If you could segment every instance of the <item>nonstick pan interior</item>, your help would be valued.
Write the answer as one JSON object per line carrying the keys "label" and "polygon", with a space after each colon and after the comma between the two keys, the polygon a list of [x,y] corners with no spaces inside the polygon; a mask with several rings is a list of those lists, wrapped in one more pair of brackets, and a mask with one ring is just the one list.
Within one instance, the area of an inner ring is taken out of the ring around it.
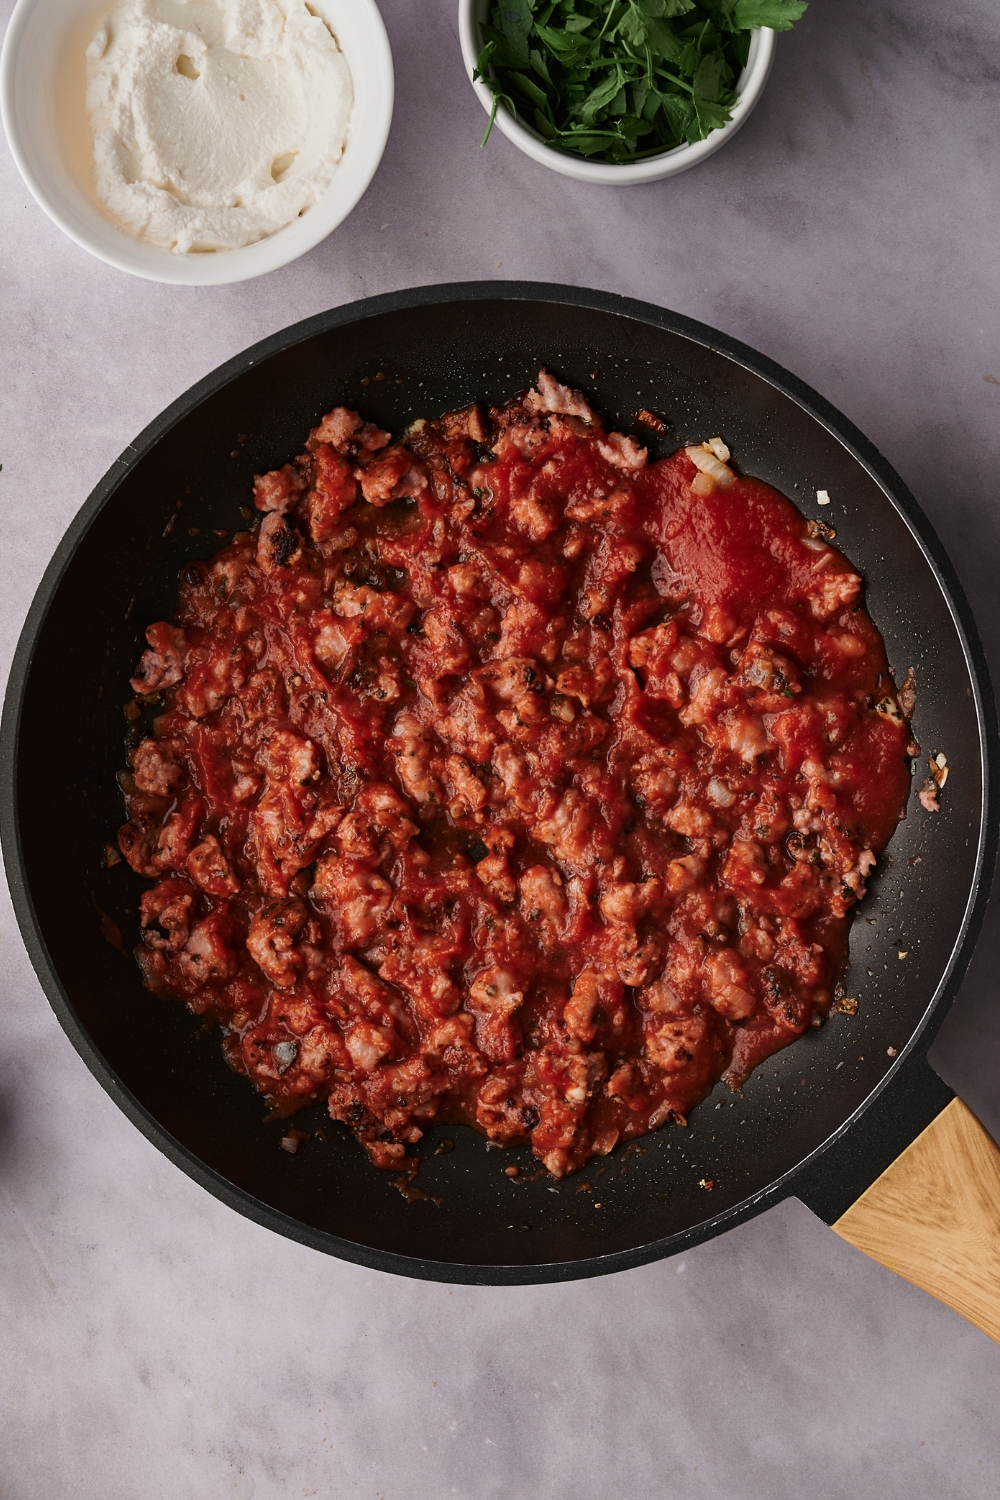
{"label": "nonstick pan interior", "polygon": [[[243,1212],[315,1246],[386,1269],[458,1280],[537,1280],[614,1270],[677,1249],[794,1190],[796,1169],[837,1135],[912,1050],[921,1047],[954,990],[968,948],[987,845],[989,704],[964,606],[927,524],[890,470],[843,419],[765,359],[673,314],[596,293],[497,283],[396,294],[326,314],[248,351],[182,398],[115,465],[72,527],[38,593],[15,664],[4,727],[7,864],[26,941],[58,1015],[90,1066],[141,1128],[182,1167]],[[847,991],[861,1002],[857,1016],[839,1014],[756,1071],[739,1096],[720,1085],[685,1128],[667,1128],[562,1183],[529,1179],[536,1164],[526,1148],[493,1152],[469,1129],[433,1128],[425,1138],[417,1185],[428,1197],[410,1202],[317,1107],[294,1120],[301,1130],[326,1129],[290,1155],[278,1147],[285,1126],[265,1122],[263,1100],[222,1062],[218,1033],[143,988],[130,950],[138,940],[137,903],[144,884],[123,865],[105,870],[101,851],[124,817],[114,772],[124,764],[125,705],[146,624],[173,613],[179,569],[223,545],[216,532],[241,528],[253,475],[289,460],[323,411],[344,402],[390,430],[473,400],[499,401],[528,386],[542,362],[589,394],[611,422],[629,431],[644,406],[669,423],[659,451],[722,433],[738,464],[836,526],[837,543],[864,573],[869,607],[899,678],[913,666],[919,691],[914,730],[925,752],[945,750],[951,770],[941,815],[924,814],[915,795],[854,924]],[[828,490],[835,504],[817,511],[816,489]],[[512,1160],[523,1169],[519,1183],[503,1173]]]}

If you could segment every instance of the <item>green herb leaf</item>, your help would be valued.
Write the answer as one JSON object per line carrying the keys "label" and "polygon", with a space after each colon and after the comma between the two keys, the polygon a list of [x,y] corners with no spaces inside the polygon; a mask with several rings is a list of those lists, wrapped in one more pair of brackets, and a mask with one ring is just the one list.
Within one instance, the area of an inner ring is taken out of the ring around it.
{"label": "green herb leaf", "polygon": [[509,55],[515,65],[525,67],[529,65],[529,54],[528,39],[534,24],[534,18],[529,0],[502,0],[493,10],[492,19],[507,41]]}
{"label": "green herb leaf", "polygon": [[652,123],[661,107],[662,103],[662,97],[656,89],[650,88],[641,112],[642,116],[647,122]]}
{"label": "green herb leaf", "polygon": [[609,143],[609,136],[606,132],[599,135],[588,135],[581,132],[572,136],[572,151],[585,156],[592,156],[608,149]]}
{"label": "green herb leaf", "polygon": [[664,94],[661,100],[663,113],[667,120],[672,134],[678,142],[686,140],[692,125],[696,120],[694,108],[690,101],[677,94]]}
{"label": "green herb leaf", "polygon": [[548,101],[548,96],[536,83],[523,73],[512,71],[509,75],[510,81],[538,107],[544,109]]}
{"label": "green herb leaf", "polygon": [[712,53],[702,59],[694,76],[693,83],[696,96],[700,96],[706,101],[713,102],[718,99],[721,87],[723,70],[726,65],[721,53]]}
{"label": "green herb leaf", "polygon": [[565,65],[571,65],[577,60],[585,56],[594,44],[586,38],[547,26],[535,27],[535,33],[555,57]]}
{"label": "green herb leaf", "polygon": [[680,72],[693,79],[702,61],[702,54],[696,42],[690,41],[682,47],[676,61],[677,68]]}
{"label": "green herb leaf", "polygon": [[579,112],[581,116],[588,125],[593,123],[594,117],[598,110],[611,103],[620,91],[621,87],[619,70],[616,68],[593,90],[580,107]]}
{"label": "green herb leaf", "polygon": [[725,106],[705,99],[695,93],[693,102],[700,132],[696,139],[705,139],[713,130],[718,128],[728,120],[730,112]]}
{"label": "green herb leaf", "polygon": [[617,122],[619,133],[628,140],[633,140],[650,133],[652,128],[651,124],[642,119],[630,116],[623,116]]}
{"label": "green herb leaf", "polygon": [[542,112],[536,109],[533,115],[533,120],[536,127],[543,136],[547,139],[552,139],[558,137],[559,133],[554,126]]}
{"label": "green herb leaf", "polygon": [[680,57],[684,46],[668,24],[654,19],[647,26],[647,35],[648,43],[653,54],[669,62],[676,62]]}
{"label": "green herb leaf", "polygon": [[549,86],[551,91],[554,87],[553,82],[549,72],[548,66],[543,53],[537,49],[530,50],[530,61],[533,69]]}
{"label": "green herb leaf", "polygon": [[761,27],[769,27],[775,30],[789,30],[802,16],[807,8],[807,0],[736,0],[730,14],[730,22],[734,30],[749,30]]}
{"label": "green herb leaf", "polygon": [[644,43],[646,38],[648,22],[635,0],[631,0],[627,10],[621,21],[619,29],[622,36],[633,48],[641,47]]}
{"label": "green herb leaf", "polygon": [[508,41],[504,34],[491,25],[484,24],[480,27],[484,44],[492,46],[491,61],[493,66],[517,66],[515,57],[510,53]]}

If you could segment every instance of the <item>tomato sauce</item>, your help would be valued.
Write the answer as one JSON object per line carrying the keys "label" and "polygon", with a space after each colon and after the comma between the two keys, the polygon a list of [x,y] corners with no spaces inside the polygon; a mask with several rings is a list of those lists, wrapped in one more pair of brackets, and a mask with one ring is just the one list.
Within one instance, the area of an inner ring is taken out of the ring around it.
{"label": "tomato sauce", "polygon": [[635,439],[606,431],[583,397],[541,372],[536,390],[488,413],[476,405],[414,426],[397,442],[342,407],[325,416],[298,460],[255,481],[261,525],[183,573],[175,620],[151,625],[133,687],[141,702],[161,703],[153,734],[132,751],[121,852],[153,885],[143,894],[140,963],[147,986],[223,1023],[226,1054],[283,1115],[322,1099],[381,1167],[399,1167],[430,1123],[469,1122],[499,1144],[527,1142],[556,1178],[667,1121],[681,1121],[721,1078],[737,1088],[761,1060],[825,1019],[844,965],[850,914],[906,806],[912,691],[897,691],[857,573],[820,526],[766,484],[736,474],[720,438],[652,463]]}

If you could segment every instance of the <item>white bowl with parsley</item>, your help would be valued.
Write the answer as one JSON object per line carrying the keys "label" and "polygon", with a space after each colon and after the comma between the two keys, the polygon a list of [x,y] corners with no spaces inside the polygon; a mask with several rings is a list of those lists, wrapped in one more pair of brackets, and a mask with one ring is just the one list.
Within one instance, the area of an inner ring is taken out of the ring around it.
{"label": "white bowl with parsley", "polygon": [[772,65],[776,31],[789,29],[807,8],[803,0],[557,0],[459,0],[459,30],[466,71],[490,119],[483,145],[494,126],[535,161],[572,178],[613,186],[655,181],[687,170],[718,150],[741,128],[761,96]]}

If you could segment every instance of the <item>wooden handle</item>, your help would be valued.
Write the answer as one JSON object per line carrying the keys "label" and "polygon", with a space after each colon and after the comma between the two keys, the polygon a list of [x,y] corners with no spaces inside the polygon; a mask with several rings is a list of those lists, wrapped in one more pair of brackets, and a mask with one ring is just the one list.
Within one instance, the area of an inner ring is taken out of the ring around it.
{"label": "wooden handle", "polygon": [[967,1106],[956,1097],[832,1227],[836,1233],[859,1249],[957,1311],[1000,1344],[1000,1150]]}

